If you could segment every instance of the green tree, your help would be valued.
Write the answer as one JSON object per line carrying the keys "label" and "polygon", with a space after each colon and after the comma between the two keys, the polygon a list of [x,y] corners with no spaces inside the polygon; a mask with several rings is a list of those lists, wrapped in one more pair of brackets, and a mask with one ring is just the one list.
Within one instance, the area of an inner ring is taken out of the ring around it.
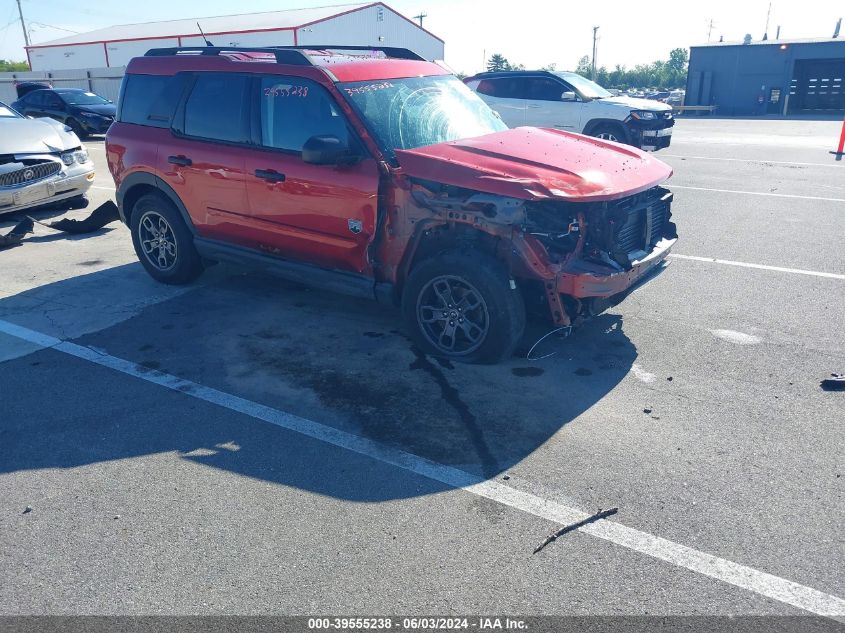
{"label": "green tree", "polygon": [[687,49],[681,48],[677,48],[670,51],[668,65],[671,69],[677,72],[686,72],[689,59],[689,55]]}
{"label": "green tree", "polygon": [[576,73],[585,77],[590,78],[592,73],[592,65],[589,56],[584,55],[579,60],[575,70]]}
{"label": "green tree", "polygon": [[[603,67],[597,69],[597,83],[606,88],[621,89],[638,88],[657,88],[670,89],[683,87],[686,82],[689,55],[687,49],[677,48],[670,51],[668,60],[657,60],[649,64],[639,64],[630,69],[622,65],[616,65],[614,69],[610,71]],[[578,62],[575,72],[587,78],[591,77],[591,65],[589,56],[582,56]]]}
{"label": "green tree", "polygon": [[497,53],[490,57],[487,63],[487,71],[492,72],[510,70],[511,68],[510,64],[506,58],[502,55]]}
{"label": "green tree", "polygon": [[27,62],[17,62],[0,59],[0,72],[13,72],[28,71],[29,69]]}

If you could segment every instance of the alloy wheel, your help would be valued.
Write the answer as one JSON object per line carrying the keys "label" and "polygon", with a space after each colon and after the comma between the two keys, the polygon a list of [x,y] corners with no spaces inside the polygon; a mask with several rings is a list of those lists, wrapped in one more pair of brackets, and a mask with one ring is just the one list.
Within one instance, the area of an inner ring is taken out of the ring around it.
{"label": "alloy wheel", "polygon": [[619,142],[619,139],[611,132],[603,132],[599,134],[598,133],[597,138],[617,142]]}
{"label": "alloy wheel", "polygon": [[166,219],[156,211],[147,211],[141,218],[138,228],[142,251],[150,264],[161,272],[166,272],[175,266],[177,259],[177,249],[176,238],[172,228]]}
{"label": "alloy wheel", "polygon": [[429,281],[418,295],[417,306],[417,319],[421,329],[426,338],[438,351],[448,355],[464,355],[472,353],[482,345],[490,329],[490,320],[487,306],[480,292],[471,284],[459,277],[451,275],[442,275]]}

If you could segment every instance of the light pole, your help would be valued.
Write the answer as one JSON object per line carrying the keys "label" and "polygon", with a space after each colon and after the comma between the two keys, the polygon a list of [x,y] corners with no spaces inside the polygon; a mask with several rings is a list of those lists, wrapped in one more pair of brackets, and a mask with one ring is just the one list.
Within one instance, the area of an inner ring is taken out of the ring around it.
{"label": "light pole", "polygon": [[597,32],[599,28],[597,25],[593,29],[593,41],[592,62],[591,77],[594,82],[597,76],[596,63]]}
{"label": "light pole", "polygon": [[30,47],[30,43],[29,36],[25,24],[21,6],[21,0],[17,0],[17,4],[21,26],[22,28],[26,47]]}

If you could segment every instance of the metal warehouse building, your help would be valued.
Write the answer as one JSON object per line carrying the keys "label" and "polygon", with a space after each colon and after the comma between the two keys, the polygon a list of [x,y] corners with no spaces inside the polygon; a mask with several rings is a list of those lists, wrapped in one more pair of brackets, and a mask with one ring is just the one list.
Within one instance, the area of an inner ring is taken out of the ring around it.
{"label": "metal warehouse building", "polygon": [[26,48],[32,71],[123,67],[132,57],[141,56],[150,48],[205,45],[196,23],[215,46],[256,46],[330,44],[397,46],[407,48],[430,60],[443,59],[445,42],[381,2],[376,2],[203,18],[121,25],[63,38]]}
{"label": "metal warehouse building", "polygon": [[768,40],[734,43],[720,42],[691,47],[685,104],[690,105],[716,105],[718,113],[727,115],[837,113],[845,112],[845,39],[806,39],[802,40]]}

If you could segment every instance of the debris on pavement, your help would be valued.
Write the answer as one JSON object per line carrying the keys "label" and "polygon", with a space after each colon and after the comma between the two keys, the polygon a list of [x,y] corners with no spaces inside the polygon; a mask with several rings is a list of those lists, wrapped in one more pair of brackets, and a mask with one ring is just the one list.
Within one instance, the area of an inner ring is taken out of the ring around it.
{"label": "debris on pavement", "polygon": [[47,223],[32,219],[42,225],[57,230],[73,234],[80,234],[89,233],[97,230],[114,221],[120,218],[117,205],[112,201],[108,201],[95,209],[88,217],[83,220],[79,220],[64,218],[53,222]]}
{"label": "debris on pavement", "polygon": [[18,222],[6,235],[0,235],[0,249],[6,248],[20,244],[26,234],[33,232],[33,222],[31,218],[26,218]]}
{"label": "debris on pavement", "polygon": [[93,232],[114,221],[119,220],[119,214],[117,206],[114,201],[108,201],[95,209],[87,218],[80,220],[65,218],[51,222],[44,222],[32,217],[28,216],[19,222],[5,235],[0,235],[0,249],[19,245],[24,239],[27,234],[33,232],[34,223],[56,230],[71,234],[83,234]]}
{"label": "debris on pavement", "polygon": [[29,505],[24,509],[23,514],[27,514],[31,512],[32,512],[33,508]]}
{"label": "debris on pavement", "polygon": [[832,373],[830,378],[822,380],[820,384],[821,388],[826,391],[845,391],[845,374]]}
{"label": "debris on pavement", "polygon": [[600,510],[595,514],[590,516],[585,519],[562,528],[551,534],[539,545],[534,549],[533,554],[537,554],[549,544],[567,533],[589,524],[613,515],[618,512],[618,508],[613,507],[607,510]]}
{"label": "debris on pavement", "polygon": [[651,414],[653,410],[652,408],[644,408],[643,411],[644,414]]}

